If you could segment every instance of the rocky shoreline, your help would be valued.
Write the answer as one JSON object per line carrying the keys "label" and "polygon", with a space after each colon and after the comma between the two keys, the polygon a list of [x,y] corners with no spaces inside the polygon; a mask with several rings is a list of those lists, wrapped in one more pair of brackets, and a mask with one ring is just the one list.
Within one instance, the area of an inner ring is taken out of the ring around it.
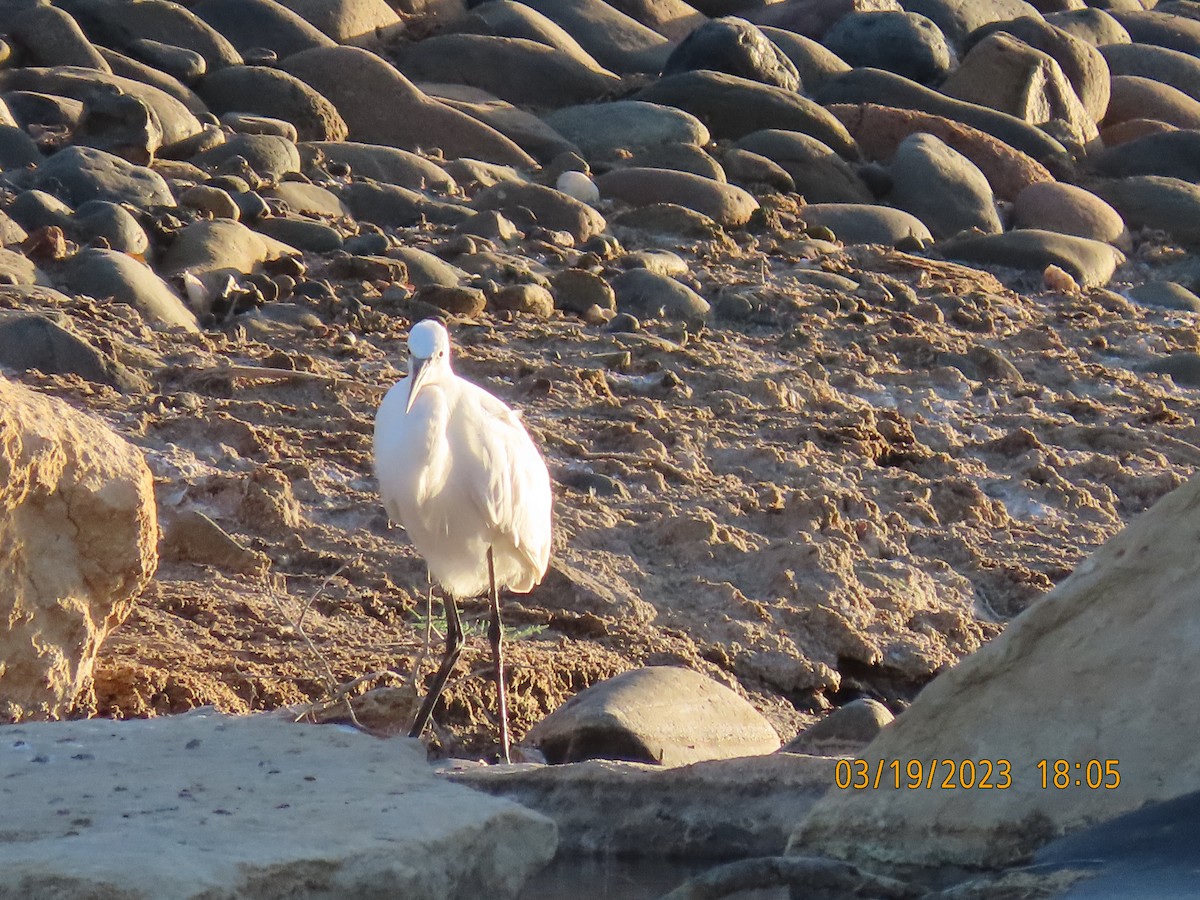
{"label": "rocky shoreline", "polygon": [[[147,718],[212,706],[228,714],[312,708],[323,718],[353,717],[379,734],[400,731],[437,638],[421,563],[380,510],[370,466],[371,417],[383,392],[402,375],[404,336],[413,320],[440,314],[451,324],[461,372],[517,406],[549,461],[556,488],[554,560],[544,585],[504,606],[511,633],[510,715],[518,738],[583,689],[638,667],[683,667],[710,677],[758,709],[784,743],[847,702],[870,697],[901,717],[923,687],[988,644],[1133,519],[1184,483],[1200,463],[1199,221],[1200,3],[960,0],[525,0],[321,0],[0,0],[0,509],[0,558],[14,575],[9,628],[0,637],[0,718],[13,722],[72,717]],[[439,712],[434,757],[488,758],[493,740],[482,604],[467,604],[468,650]]]}

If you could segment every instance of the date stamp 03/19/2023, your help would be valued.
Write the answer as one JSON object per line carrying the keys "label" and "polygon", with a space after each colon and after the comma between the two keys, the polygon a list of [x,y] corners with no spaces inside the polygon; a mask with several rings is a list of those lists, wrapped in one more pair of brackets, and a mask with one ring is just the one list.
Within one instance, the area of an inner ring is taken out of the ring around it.
{"label": "date stamp 03/19/2023", "polygon": [[1043,790],[1089,789],[1094,790],[1114,790],[1120,786],[1119,759],[1041,759],[1028,766],[1015,766],[1009,759],[954,759],[942,758],[895,760],[838,759],[835,768],[835,786],[843,790],[874,790],[888,788],[899,790],[1005,790],[1013,787],[1017,779],[1030,778]]}

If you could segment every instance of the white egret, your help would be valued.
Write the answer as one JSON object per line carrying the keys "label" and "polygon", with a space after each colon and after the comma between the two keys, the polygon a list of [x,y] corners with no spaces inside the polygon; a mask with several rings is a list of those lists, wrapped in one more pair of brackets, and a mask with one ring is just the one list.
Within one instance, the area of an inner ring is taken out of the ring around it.
{"label": "white egret", "polygon": [[410,736],[421,735],[462,648],[464,638],[455,601],[488,593],[491,610],[489,634],[495,668],[503,760],[509,761],[509,739],[498,590],[506,587],[517,593],[528,592],[540,582],[548,566],[551,541],[551,485],[543,458],[513,409],[490,393],[456,375],[450,365],[450,338],[442,323],[429,318],[413,326],[408,335],[409,374],[389,390],[376,413],[374,437],[375,468],[383,504],[390,518],[402,525],[427,564],[431,579],[442,587],[446,617],[446,646],[442,662],[414,723]]}

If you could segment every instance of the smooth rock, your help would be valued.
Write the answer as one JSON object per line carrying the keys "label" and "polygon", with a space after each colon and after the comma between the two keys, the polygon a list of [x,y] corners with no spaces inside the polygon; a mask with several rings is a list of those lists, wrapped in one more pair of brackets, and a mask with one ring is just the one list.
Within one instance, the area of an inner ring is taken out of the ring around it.
{"label": "smooth rock", "polygon": [[757,201],[743,189],[689,173],[647,168],[626,168],[612,171],[598,177],[596,183],[603,197],[618,199],[636,206],[658,203],[674,203],[697,211],[726,226],[744,225],[758,206]]}
{"label": "smooth rock", "polygon": [[1112,44],[1123,43],[1130,43],[1132,39],[1124,27],[1105,11],[1095,8],[1082,9],[1049,14],[1045,17],[1049,23],[1090,44],[1099,48]]}
{"label": "smooth rock", "polygon": [[940,86],[941,92],[953,98],[1006,113],[1031,124],[1043,126],[1053,121],[1066,129],[1072,144],[1082,147],[1092,147],[1099,136],[1096,121],[1090,116],[1055,58],[1004,32],[996,32],[980,40],[967,54],[959,66]]}
{"label": "smooth rock", "polygon": [[195,156],[192,160],[195,164],[210,171],[219,169],[224,163],[236,156],[245,159],[255,173],[270,180],[277,180],[287,173],[300,171],[301,163],[296,144],[281,136],[265,134],[236,134],[231,136],[222,144]]}
{"label": "smooth rock", "polygon": [[254,49],[265,48],[273,51],[281,58],[310,48],[334,46],[335,42],[293,11],[274,0],[201,0],[190,7],[193,12],[218,31],[242,54]]}
{"label": "smooth rock", "polygon": [[430,96],[450,107],[465,113],[493,128],[511,140],[538,161],[547,164],[563,153],[578,153],[579,149],[535,115],[478,89],[464,86],[423,83],[421,87]]}
{"label": "smooth rock", "polygon": [[452,315],[474,317],[483,313],[486,307],[486,296],[481,289],[463,285],[450,286],[428,285],[417,289],[414,298],[418,302],[432,305]]}
{"label": "smooth rock", "polygon": [[778,163],[766,156],[743,149],[735,147],[721,152],[720,161],[730,183],[746,189],[752,193],[761,192],[764,187],[784,193],[798,192],[794,177]]}
{"label": "smooth rock", "polygon": [[664,170],[698,176],[721,183],[726,183],[727,179],[721,164],[705,150],[698,146],[689,144],[663,145],[644,149],[623,160],[619,159],[609,163],[610,169],[648,169]]}
{"label": "smooth rock", "polygon": [[11,245],[23,243],[29,235],[19,223],[6,212],[0,210],[0,247],[7,247]]}
{"label": "smooth rock", "polygon": [[632,100],[618,100],[605,103],[566,107],[543,114],[543,120],[577,147],[588,159],[609,157],[619,150],[635,151],[653,146],[683,144],[706,145],[710,138],[709,131],[694,115],[671,106]]}
{"label": "smooth rock", "polygon": [[177,79],[185,85],[194,86],[207,72],[207,62],[201,54],[193,50],[141,37],[127,45],[126,50],[133,57]]}
{"label": "smooth rock", "polygon": [[[3,309],[0,313],[0,366],[19,372],[35,369],[46,374],[74,374],[86,380],[126,390],[134,388],[138,380],[122,367],[109,359],[88,342],[67,328],[42,315]],[[47,288],[37,288],[38,294],[28,298],[17,285],[0,287],[0,296],[9,301],[38,300],[48,291],[64,304],[70,299]]]}
{"label": "smooth rock", "polygon": [[237,133],[248,134],[258,134],[277,135],[297,144],[299,138],[295,125],[282,119],[238,112],[223,113],[219,118],[222,126],[228,128]]}
{"label": "smooth rock", "polygon": [[36,166],[43,162],[43,157],[37,145],[21,127],[0,124],[0,172]]}
{"label": "smooth rock", "polygon": [[1112,92],[1108,112],[1104,121],[1106,126],[1137,118],[1144,118],[1158,120],[1183,129],[1200,129],[1200,102],[1167,84],[1138,76],[1121,75],[1111,78]]}
{"label": "smooth rock", "polygon": [[767,129],[747,134],[736,142],[737,147],[762,155],[780,165],[794,181],[794,190],[811,203],[840,202],[870,203],[875,198],[854,169],[830,148],[816,139],[800,132]]}
{"label": "smooth rock", "polygon": [[1152,134],[1160,134],[1178,130],[1175,126],[1158,120],[1135,118],[1104,127],[1101,131],[1101,139],[1106,148],[1112,148]]}
{"label": "smooth rock", "polygon": [[150,324],[192,332],[199,331],[196,317],[177,293],[146,266],[124,253],[112,250],[89,248],[80,251],[56,271],[55,276],[57,284],[68,293],[88,295],[100,300],[109,299],[134,306]]}
{"label": "smooth rock", "polygon": [[1032,47],[1053,57],[1068,80],[1091,121],[1098,122],[1102,120],[1107,109],[1110,96],[1110,69],[1101,50],[1042,19],[1027,16],[1009,21],[993,23],[970,35],[972,40],[980,39],[997,31],[1002,31]]}
{"label": "smooth rock", "polygon": [[447,82],[467,85],[484,90],[497,97],[517,105],[539,108],[555,108],[595,100],[614,90],[620,83],[617,76],[606,70],[597,70],[579,62],[560,50],[529,40],[486,35],[450,34],[432,37],[411,45],[398,54],[398,66],[405,75],[416,81]]}
{"label": "smooth rock", "polygon": [[644,240],[647,235],[661,236],[672,247],[682,238],[728,242],[728,238],[719,224],[707,216],[676,204],[658,203],[625,211],[613,217],[612,224],[615,233],[622,231],[638,232],[637,239]]}
{"label": "smooth rock", "polygon": [[85,245],[98,240],[106,242],[109,248],[134,256],[149,258],[152,254],[149,238],[144,228],[125,206],[105,200],[92,200],[81,203],[67,221],[59,223],[69,238]]}
{"label": "smooth rock", "polygon": [[661,34],[669,40],[680,40],[705,21],[705,15],[697,11],[696,7],[681,0],[608,0],[610,6]]}
{"label": "smooth rock", "polygon": [[833,79],[815,97],[821,104],[874,104],[916,110],[947,118],[983,131],[1040,162],[1054,174],[1069,174],[1073,168],[1069,155],[1061,143],[1034,126],[1016,117],[984,106],[955,99],[884,70],[859,68]]}
{"label": "smooth rock", "polygon": [[418,154],[392,147],[354,142],[310,142],[301,144],[300,151],[317,150],[328,161],[349,166],[353,175],[420,191],[430,191],[441,194],[454,194],[458,190],[455,180],[442,168]]}
{"label": "smooth rock", "polygon": [[1169,376],[1175,385],[1196,388],[1200,387],[1200,354],[1189,351],[1175,351],[1165,356],[1149,360],[1138,364],[1133,367],[1136,372]]}
{"label": "smooth rock", "polygon": [[932,20],[915,13],[899,11],[851,13],[839,20],[822,38],[823,45],[852,67],[866,66],[890,71],[922,84],[938,81],[949,72],[951,65],[951,52],[944,36]]}
{"label": "smooth rock", "polygon": [[1189,246],[1200,246],[1200,186],[1174,178],[1155,176],[1134,176],[1121,179],[1097,182],[1090,185],[1093,191],[1118,211],[1130,229],[1151,228],[1165,231],[1177,240]]}
{"label": "smooth rock", "polygon": [[[339,727],[298,725],[276,716],[227,717],[208,711],[121,723],[102,720],[22,725],[6,738],[21,745],[0,761],[8,809],[24,823],[28,840],[5,843],[0,851],[0,892],[45,897],[36,884],[69,884],[77,896],[180,898],[247,897],[278,891],[291,896],[392,897],[425,900],[459,897],[515,898],[526,880],[553,856],[557,843],[555,823],[514,803],[467,790],[434,774],[418,741],[387,741]],[[52,779],[58,804],[45,804],[46,778]],[[63,809],[75,823],[65,837]]]}
{"label": "smooth rock", "polygon": [[409,281],[416,286],[437,285],[448,287],[453,287],[470,280],[470,276],[467,272],[446,262],[433,254],[415,247],[401,246],[388,251],[389,255],[398,258],[407,265]]}
{"label": "smooth rock", "polygon": [[551,318],[554,310],[554,297],[548,289],[540,285],[525,283],[504,286],[491,297],[490,304],[493,308],[524,313],[540,318]]}
{"label": "smooth rock", "polygon": [[786,0],[786,2],[767,2],[756,8],[746,10],[745,16],[757,24],[778,27],[819,41],[834,24],[846,15],[863,12],[898,11],[902,6],[895,0]]}
{"label": "smooth rock", "polygon": [[792,91],[800,91],[801,81],[796,68],[786,54],[754,25],[739,17],[724,17],[711,20],[698,27],[672,50],[663,67],[662,74],[667,75],[699,70],[718,71]]}
{"label": "smooth rock", "polygon": [[[7,576],[0,611],[5,627],[0,630],[0,718],[7,722],[61,716],[89,708],[93,667],[103,641],[132,611],[134,600],[151,579],[157,564],[157,530],[153,478],[140,452],[94,416],[78,411],[67,403],[0,377],[0,470],[6,474],[0,496],[0,553]],[[6,809],[30,826],[31,820],[13,795],[19,781],[44,801],[44,779],[6,778]],[[10,886],[21,882],[11,856],[0,865]],[[8,752],[4,763],[28,766],[29,755]],[[6,848],[29,848],[28,842],[8,843]],[[80,860],[71,854],[76,872]],[[63,859],[61,846],[54,855]]]}
{"label": "smooth rock", "polygon": [[211,293],[220,294],[228,280],[256,271],[263,263],[284,257],[297,255],[296,250],[272,238],[259,234],[242,224],[228,219],[193,222],[178,232],[163,257],[159,270],[167,276],[178,276],[186,273],[199,279]]}
{"label": "smooth rock", "polygon": [[[446,778],[479,791],[511,799],[554,820],[559,827],[560,853],[660,859],[669,857],[708,860],[781,853],[799,817],[803,816],[828,789],[834,776],[834,759],[790,754],[773,754],[699,762],[674,768],[635,763],[591,760],[571,765],[549,766],[474,767],[448,771]],[[605,797],[605,803],[580,803],[579,796]]]}
{"label": "smooth rock", "polygon": [[1125,259],[1124,254],[1109,244],[1087,238],[1036,229],[1021,229],[1002,234],[957,237],[938,243],[937,250],[947,258],[966,262],[1009,267],[1043,272],[1048,266],[1055,265],[1067,272],[1083,287],[1100,287],[1108,283],[1117,268]]}
{"label": "smooth rock", "polygon": [[849,70],[850,66],[818,42],[795,32],[763,25],[760,29],[788,58],[796,68],[801,84],[806,92],[811,93],[819,89],[832,77]]}
{"label": "smooth rock", "polygon": [[449,225],[458,224],[471,216],[470,208],[433,199],[423,193],[396,185],[363,180],[335,186],[330,189],[356,218],[384,227],[406,227],[418,224],[423,220]]}
{"label": "smooth rock", "polygon": [[[525,741],[541,750],[549,762],[558,763],[600,758],[652,763],[670,767],[708,760],[773,753],[781,743],[771,724],[745,700],[725,686],[693,670],[671,667],[649,667],[631,670],[582,690],[531,729]],[[632,270],[618,277],[640,274],[658,277],[644,270]]]}
{"label": "smooth rock", "polygon": [[284,71],[256,66],[240,66],[221,70],[208,76],[198,88],[200,94],[211,110],[218,115],[232,112],[247,113],[282,119],[294,125],[299,139],[306,141],[342,141],[348,137],[348,126],[332,103],[302,80]]}
{"label": "smooth rock", "polygon": [[661,71],[671,48],[670,42],[649,28],[617,10],[614,6],[601,0],[523,0],[526,5],[542,13],[557,23],[575,39],[586,51],[604,67],[618,73],[645,73],[656,74]]}
{"label": "smooth rock", "polygon": [[837,756],[853,754],[876,738],[883,729],[896,718],[885,705],[869,698],[860,698],[834,710],[813,725],[801,732],[781,749],[786,753],[808,753],[820,756]]}
{"label": "smooth rock", "polygon": [[940,116],[915,110],[899,109],[871,104],[854,105],[834,105],[829,108],[846,126],[868,159],[890,161],[903,140],[916,133],[924,132],[935,136],[970,160],[985,176],[997,197],[1011,201],[1027,185],[1054,180],[1049,171],[1034,159],[987,133]]}
{"label": "smooth rock", "polygon": [[96,69],[105,72],[111,72],[108,63],[88,39],[78,24],[67,12],[49,5],[36,5],[15,16],[7,25],[8,34],[22,51],[22,60],[26,65],[43,66],[76,66]]}
{"label": "smooth rock", "polygon": [[0,100],[9,111],[18,127],[27,130],[31,124],[52,127],[63,127],[72,131],[82,118],[83,102],[51,94],[29,91],[7,91]]}
{"label": "smooth rock", "polygon": [[107,74],[97,70],[69,66],[29,67],[0,70],[0,92],[21,90],[60,95],[85,102],[99,85],[110,85],[141,100],[152,110],[157,123],[161,128],[163,145],[170,145],[190,137],[201,131],[201,127],[195,116],[183,102],[157,87],[115,74]]}
{"label": "smooth rock", "polygon": [[1137,175],[1159,175],[1200,183],[1200,130],[1173,130],[1146,135],[1109,148],[1089,161],[1098,174],[1117,178]]}
{"label": "smooth rock", "polygon": [[593,306],[612,311],[616,309],[616,302],[614,290],[604,278],[587,270],[567,268],[554,275],[552,283],[554,297],[557,307],[566,311],[581,314]]}
{"label": "smooth rock", "polygon": [[163,144],[163,132],[150,107],[138,97],[122,93],[109,85],[101,85],[84,100],[82,118],[72,137],[74,144],[107,152],[140,166],[150,166]]}
{"label": "smooth rock", "polygon": [[666,250],[634,251],[626,254],[616,260],[617,265],[624,269],[632,269],[637,268],[649,270],[663,276],[674,277],[687,275],[689,271],[688,263],[677,254]]}
{"label": "smooth rock", "polygon": [[1133,10],[1110,9],[1109,13],[1128,33],[1133,42],[1154,45],[1200,56],[1200,21],[1181,16],[1157,12],[1151,9]]}
{"label": "smooth rock", "polygon": [[209,110],[192,89],[170,75],[131,57],[101,46],[97,48],[112,70],[114,75],[153,87],[177,101],[194,116],[202,116]]}
{"label": "smooth rock", "polygon": [[531,168],[535,161],[514,143],[493,129],[458,111],[449,108],[428,97],[386,61],[368,51],[354,47],[313,48],[283,60],[282,68],[304,81],[332,102],[347,124],[350,139],[356,142],[382,144],[410,150],[440,148],[448,158],[461,156]]}
{"label": "smooth rock", "polygon": [[361,40],[372,38],[378,33],[385,33],[402,23],[397,14],[384,0],[279,0],[283,5],[299,15],[338,44],[357,43]]}
{"label": "smooth rock", "polygon": [[72,146],[56,153],[23,179],[31,189],[50,189],[72,206],[94,199],[110,200],[115,203],[128,203],[140,207],[156,205],[174,206],[176,202],[162,177],[148,168],[134,165],[116,156],[92,148]]}
{"label": "smooth rock", "polygon": [[243,63],[240,54],[222,35],[186,8],[164,0],[141,0],[134,4],[113,0],[60,0],[59,5],[74,16],[92,40],[123,53],[137,39],[149,39],[195,51],[203,56],[210,70]]}
{"label": "smooth rock", "polygon": [[925,223],[936,239],[946,238],[965,230],[975,229],[984,233],[997,233],[1003,230],[991,188],[985,176],[970,160],[932,135],[918,133],[906,138],[899,146],[891,165],[893,188],[887,198],[889,203],[912,214]]}
{"label": "smooth rock", "polygon": [[556,22],[528,5],[510,0],[490,0],[473,7],[467,18],[455,24],[456,31],[530,40],[541,43],[561,51],[581,64],[598,71],[604,68],[564,29]]}
{"label": "smooth rock", "polygon": [[294,247],[299,250],[317,253],[325,253],[340,249],[344,246],[344,240],[337,230],[325,224],[308,219],[289,216],[273,216],[259,220],[254,226],[255,231]]}
{"label": "smooth rock", "polygon": [[926,225],[910,213],[900,210],[866,204],[844,203],[807,204],[800,213],[807,226],[821,226],[830,229],[838,239],[847,244],[881,244],[908,249],[920,249],[933,244],[933,238]]}
{"label": "smooth rock", "polygon": [[709,303],[690,288],[672,278],[644,268],[633,268],[612,277],[611,285],[616,297],[617,310],[645,318],[653,318],[699,324],[707,318],[710,308]]}
{"label": "smooth rock", "polygon": [[637,92],[632,98],[683,109],[703,121],[714,138],[736,139],[755,131],[772,128],[802,132],[818,139],[846,158],[853,158],[858,154],[854,143],[840,122],[815,102],[796,93],[723,73],[699,71],[668,76]]}
{"label": "smooth rock", "polygon": [[47,284],[45,277],[35,264],[22,253],[14,250],[6,249],[0,249],[0,275],[6,284],[24,285]]}
{"label": "smooth rock", "polygon": [[[1074,572],[1007,625],[1003,633],[926,685],[908,709],[858,756],[868,761],[919,758],[921,750],[936,745],[941,759],[1010,760],[1012,784],[1001,790],[914,791],[888,783],[874,791],[832,790],[810,811],[791,839],[789,853],[820,854],[885,866],[1005,866],[1024,859],[1047,838],[1200,789],[1200,757],[1189,733],[1172,724],[1200,715],[1200,672],[1191,650],[1195,641],[1198,570],[1200,479],[1194,478],[1159,501],[1076,567]],[[1037,760],[1068,760],[1068,790],[1043,789]],[[1148,694],[1168,693],[1173,699],[1170,709],[1146,701]],[[1088,776],[1111,787],[1092,790],[1082,785]],[[994,765],[991,783],[1006,781]],[[1088,772],[1088,759],[1102,760]]]}
{"label": "smooth rock", "polygon": [[924,15],[933,21],[951,43],[959,47],[964,46],[969,35],[976,30],[992,22],[1009,20],[1024,16],[1041,17],[1035,6],[1021,0],[906,0],[904,6],[907,11]]}
{"label": "smooth rock", "polygon": [[1128,75],[1144,77],[1173,87],[1200,102],[1200,59],[1190,54],[1146,44],[1117,43],[1099,47],[1113,76]]}
{"label": "smooth rock", "polygon": [[277,198],[285,203],[290,211],[312,216],[345,217],[352,217],[352,212],[335,193],[317,185],[300,182],[285,181],[263,190],[265,196]]}
{"label": "smooth rock", "polygon": [[1151,281],[1129,288],[1124,295],[1141,305],[1163,309],[1200,312],[1200,297],[1180,284],[1170,281]]}
{"label": "smooth rock", "polygon": [[1128,236],[1124,222],[1119,213],[1098,196],[1078,186],[1055,182],[1047,182],[1029,186],[1016,196],[1012,209],[1013,227],[1040,229],[1117,244],[1128,243]]}
{"label": "smooth rock", "polygon": [[541,226],[551,230],[561,230],[570,233],[578,245],[602,232],[605,227],[605,220],[600,214],[589,206],[552,188],[536,184],[515,184],[504,182],[485,189],[476,195],[471,204],[478,210],[491,209],[503,211],[523,206],[532,212]]}

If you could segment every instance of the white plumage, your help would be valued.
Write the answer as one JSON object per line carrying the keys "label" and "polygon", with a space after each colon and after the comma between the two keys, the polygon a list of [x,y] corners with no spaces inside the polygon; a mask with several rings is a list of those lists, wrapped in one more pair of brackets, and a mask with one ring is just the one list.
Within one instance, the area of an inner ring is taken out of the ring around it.
{"label": "white plumage", "polygon": [[548,567],[551,539],[551,486],[545,463],[517,414],[497,397],[456,375],[451,368],[449,334],[437,320],[425,320],[412,327],[408,338],[410,373],[388,391],[376,414],[374,440],[375,468],[383,504],[390,517],[403,526],[427,564],[432,579],[446,591],[447,649],[442,666],[413,729],[420,734],[462,645],[454,600],[490,593],[493,609],[492,638],[502,722],[502,743],[506,760],[508,747],[497,592],[505,587],[522,594],[539,584]]}

